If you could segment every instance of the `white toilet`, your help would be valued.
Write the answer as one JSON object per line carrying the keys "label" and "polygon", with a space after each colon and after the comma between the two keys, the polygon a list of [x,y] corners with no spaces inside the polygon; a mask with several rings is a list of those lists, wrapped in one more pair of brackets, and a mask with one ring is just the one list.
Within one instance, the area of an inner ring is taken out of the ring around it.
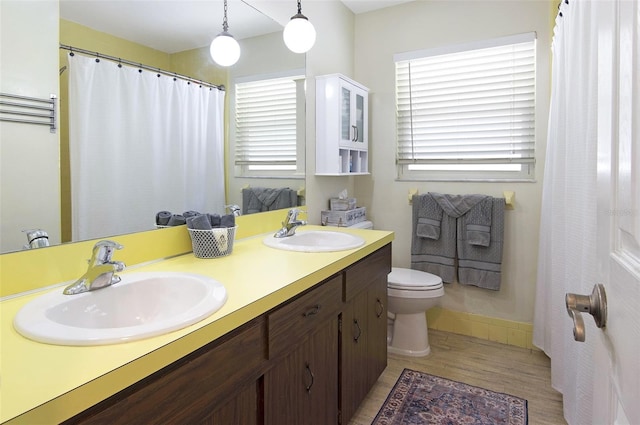
{"label": "white toilet", "polygon": [[[426,314],[427,310],[439,304],[444,292],[443,282],[441,278],[433,274],[411,269],[393,267],[391,272],[388,276],[387,288],[389,325],[388,332],[388,351],[392,353],[417,357],[427,356],[430,352]],[[373,229],[373,223],[368,221],[355,224],[351,227],[358,228]]]}
{"label": "white toilet", "polygon": [[388,283],[387,287],[389,320],[388,343],[388,351],[392,353],[417,357],[427,356],[430,352],[426,314],[427,310],[439,304],[444,292],[442,279],[435,275],[417,270],[393,267],[391,272],[388,276]]}

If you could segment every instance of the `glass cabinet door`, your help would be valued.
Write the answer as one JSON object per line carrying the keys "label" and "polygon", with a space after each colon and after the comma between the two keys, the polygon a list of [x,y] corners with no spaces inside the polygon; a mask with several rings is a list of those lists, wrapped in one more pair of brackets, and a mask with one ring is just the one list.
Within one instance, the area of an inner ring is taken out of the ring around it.
{"label": "glass cabinet door", "polygon": [[347,87],[341,86],[341,94],[340,103],[341,107],[340,116],[340,137],[342,141],[352,141],[353,138],[351,132],[352,127],[351,120],[351,91]]}
{"label": "glass cabinet door", "polygon": [[365,111],[364,104],[365,100],[363,95],[359,93],[356,93],[355,116],[355,129],[354,141],[362,143],[365,139],[364,118]]}

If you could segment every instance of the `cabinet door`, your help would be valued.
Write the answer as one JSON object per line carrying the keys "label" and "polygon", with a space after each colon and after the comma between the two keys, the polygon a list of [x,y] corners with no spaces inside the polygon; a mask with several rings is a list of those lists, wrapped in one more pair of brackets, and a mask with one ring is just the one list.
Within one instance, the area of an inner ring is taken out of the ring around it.
{"label": "cabinet door", "polygon": [[342,423],[348,423],[369,390],[367,375],[368,365],[366,361],[368,346],[368,333],[366,320],[367,314],[367,294],[363,293],[357,296],[347,305],[342,314],[341,351],[341,403]]}
{"label": "cabinet door", "polygon": [[391,268],[391,245],[387,245],[357,263],[346,269],[344,299],[346,303],[342,313],[341,350],[341,399],[342,424],[348,423],[362,401],[387,365],[387,276]]}
{"label": "cabinet door", "polygon": [[338,322],[337,316],[320,326],[318,330],[279,362],[264,375],[265,425],[273,425],[293,424],[300,425],[325,425],[338,423]]}
{"label": "cabinet door", "polygon": [[367,148],[367,125],[368,103],[368,93],[365,91],[343,80],[340,80],[340,145],[356,148]]}
{"label": "cabinet door", "polygon": [[353,118],[353,123],[355,134],[353,141],[367,148],[367,134],[368,130],[367,126],[368,102],[368,94],[361,89],[355,88],[353,94],[355,100],[352,114]]}
{"label": "cabinet door", "polygon": [[387,366],[387,295],[387,278],[379,276],[372,283],[367,293],[367,356],[366,360],[367,368],[367,385],[369,389],[374,385],[378,378]]}

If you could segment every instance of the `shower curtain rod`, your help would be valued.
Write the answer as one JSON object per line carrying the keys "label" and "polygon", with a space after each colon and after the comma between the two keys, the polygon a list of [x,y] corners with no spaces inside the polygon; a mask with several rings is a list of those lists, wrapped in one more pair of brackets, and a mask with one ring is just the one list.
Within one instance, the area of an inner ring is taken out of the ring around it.
{"label": "shower curtain rod", "polygon": [[[224,85],[217,85],[183,75],[138,63],[112,56],[67,45],[60,44],[60,49],[68,50],[72,53],[80,53],[96,57],[96,60],[103,59],[109,60],[121,64],[125,64],[149,71],[155,72],[159,74],[168,76],[195,83],[205,87],[214,88],[222,91],[226,91]],[[64,72],[63,68],[60,73]]]}

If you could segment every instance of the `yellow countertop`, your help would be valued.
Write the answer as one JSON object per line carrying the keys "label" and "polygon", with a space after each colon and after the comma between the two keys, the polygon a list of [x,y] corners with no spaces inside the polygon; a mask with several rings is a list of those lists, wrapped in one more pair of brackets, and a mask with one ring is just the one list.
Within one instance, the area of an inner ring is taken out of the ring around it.
{"label": "yellow countertop", "polygon": [[[236,240],[231,256],[212,259],[199,259],[189,254],[127,269],[122,274],[146,271],[171,271],[195,273],[209,276],[221,282],[227,290],[228,298],[224,306],[207,319],[183,329],[160,336],[127,343],[103,346],[83,347],[58,346],[34,342],[19,335],[13,328],[12,319],[20,308],[43,292],[11,298],[0,303],[0,423],[48,424],[62,421],[86,409],[247,322],[334,274],[393,240],[393,232],[371,230],[332,228],[332,230],[356,234],[364,238],[366,243],[363,247],[346,251],[323,253],[290,252],[267,247],[261,243],[266,234]],[[319,226],[308,226],[309,231],[326,229]]]}

